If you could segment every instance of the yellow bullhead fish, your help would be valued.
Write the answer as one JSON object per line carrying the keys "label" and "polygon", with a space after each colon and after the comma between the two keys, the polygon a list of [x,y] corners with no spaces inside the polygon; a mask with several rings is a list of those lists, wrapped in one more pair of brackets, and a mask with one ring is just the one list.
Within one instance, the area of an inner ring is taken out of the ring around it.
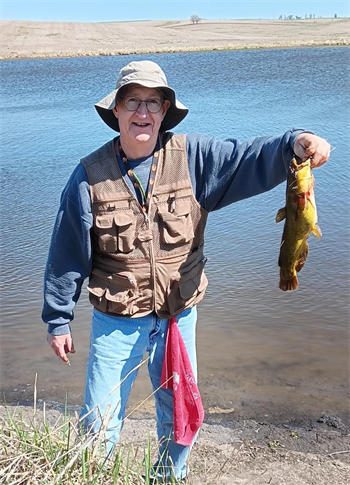
{"label": "yellow bullhead fish", "polygon": [[276,222],[285,221],[278,263],[280,270],[280,277],[279,288],[284,291],[298,289],[298,279],[296,273],[300,271],[304,265],[308,254],[308,245],[307,240],[312,232],[319,239],[322,234],[317,222],[317,212],[314,191],[314,177],[311,171],[311,159],[298,164],[294,157],[290,166],[287,180],[286,201],[286,207],[279,210],[276,216]]}

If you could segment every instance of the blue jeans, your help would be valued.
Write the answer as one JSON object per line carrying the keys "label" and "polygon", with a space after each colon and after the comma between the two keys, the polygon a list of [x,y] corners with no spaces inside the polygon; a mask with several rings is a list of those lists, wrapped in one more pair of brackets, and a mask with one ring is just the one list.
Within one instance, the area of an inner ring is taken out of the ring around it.
{"label": "blue jeans", "polygon": [[[94,309],[93,314],[89,358],[88,357],[84,406],[81,417],[85,430],[97,433],[101,425],[101,418],[107,413],[109,422],[106,433],[106,447],[111,452],[118,441],[124,418],[127,401],[134,381],[137,375],[137,370],[132,370],[140,364],[145,352],[149,352],[148,370],[155,396],[159,450],[158,462],[154,465],[158,479],[167,476],[174,476],[179,480],[187,475],[187,460],[190,448],[175,443],[173,435],[173,390],[160,389],[161,373],[165,349],[168,320],[158,318],[154,313],[140,318],[131,318],[107,315]],[[197,311],[195,307],[185,311],[177,317],[178,325],[187,350],[194,374],[197,380],[197,368],[195,338]]]}

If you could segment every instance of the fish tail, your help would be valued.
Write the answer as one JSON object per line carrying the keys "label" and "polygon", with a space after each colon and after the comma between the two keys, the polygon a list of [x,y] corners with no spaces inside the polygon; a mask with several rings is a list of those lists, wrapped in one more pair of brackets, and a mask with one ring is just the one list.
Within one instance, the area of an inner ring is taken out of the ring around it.
{"label": "fish tail", "polygon": [[290,277],[282,277],[282,274],[280,278],[279,288],[284,291],[293,290],[297,290],[298,288],[298,279],[295,273]]}

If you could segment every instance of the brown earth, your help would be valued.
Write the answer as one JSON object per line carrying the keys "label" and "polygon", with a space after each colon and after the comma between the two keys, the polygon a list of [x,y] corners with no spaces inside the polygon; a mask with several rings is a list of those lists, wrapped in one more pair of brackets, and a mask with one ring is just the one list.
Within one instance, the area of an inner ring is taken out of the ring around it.
{"label": "brown earth", "polygon": [[0,59],[63,57],[159,53],[211,50],[294,47],[305,46],[337,46],[350,44],[350,18],[327,19],[277,20],[203,20],[198,24],[192,24],[188,21],[150,21],[94,23],[48,22],[0,20],[1,32]]}
{"label": "brown earth", "polygon": [[[236,420],[233,413],[222,413],[217,409],[208,414],[190,456],[189,464],[191,469],[187,485],[350,485],[350,428],[340,419],[334,416],[324,416],[313,422],[304,422],[288,421],[279,425],[249,420]],[[156,441],[155,422],[153,418],[133,419],[126,419],[121,438],[122,443],[140,450],[141,456],[149,438],[152,444],[151,448],[156,453]],[[57,409],[45,407],[45,421],[57,427],[62,413]],[[9,407],[11,415],[22,415],[23,420],[33,420],[33,407]],[[0,405],[0,427],[6,423],[7,409]],[[43,410],[38,408],[36,417],[37,421],[43,418]]]}

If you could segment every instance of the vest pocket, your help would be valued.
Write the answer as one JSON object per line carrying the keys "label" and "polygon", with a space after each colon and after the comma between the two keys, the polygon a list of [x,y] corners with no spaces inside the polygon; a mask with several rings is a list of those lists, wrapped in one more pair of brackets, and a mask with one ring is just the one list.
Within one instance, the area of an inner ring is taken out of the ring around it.
{"label": "vest pocket", "polygon": [[90,302],[98,309],[103,312],[113,313],[127,315],[133,315],[139,309],[134,303],[138,296],[138,290],[135,281],[131,278],[131,273],[125,272],[111,274],[102,270],[95,268],[92,273],[87,288],[90,295]]}
{"label": "vest pocket", "polygon": [[115,213],[114,219],[116,224],[118,228],[118,251],[125,253],[131,252],[134,248],[135,234],[135,219],[133,211],[131,210],[126,210]]}
{"label": "vest pocket", "polygon": [[164,243],[171,244],[186,243],[193,239],[194,235],[191,213],[192,207],[190,199],[175,199],[175,198],[158,205],[158,214],[163,222],[163,226],[161,232],[161,236]]}
{"label": "vest pocket", "polygon": [[97,228],[99,246],[102,251],[111,252],[116,252],[118,247],[117,242],[117,229],[114,223],[114,215],[101,215],[96,217],[95,224]]}
{"label": "vest pocket", "polygon": [[204,291],[208,285],[208,281],[204,271],[204,267],[207,261],[207,258],[203,258],[200,262],[190,269],[180,274],[180,279],[171,282],[167,293],[167,301],[169,309],[169,314],[174,315],[178,314],[186,308],[188,308],[199,301],[204,294]]}
{"label": "vest pocket", "polygon": [[135,218],[132,210],[123,210],[125,211],[120,211],[109,214],[105,214],[96,216],[95,224],[97,229],[99,246],[102,251],[113,253],[116,252],[128,253],[134,249],[135,229]]}

